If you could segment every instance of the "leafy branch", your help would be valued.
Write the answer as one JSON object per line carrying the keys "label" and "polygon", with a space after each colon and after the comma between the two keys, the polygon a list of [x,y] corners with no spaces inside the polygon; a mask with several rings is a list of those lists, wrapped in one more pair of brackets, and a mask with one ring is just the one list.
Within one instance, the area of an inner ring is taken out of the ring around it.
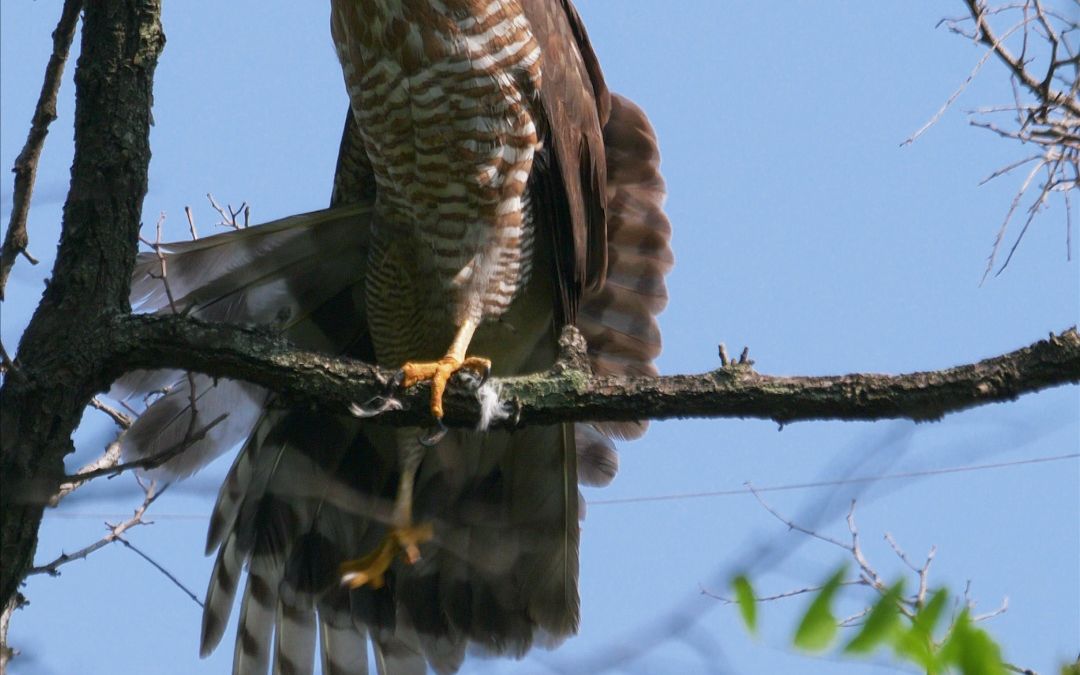
{"label": "leafy branch", "polygon": [[[917,581],[915,593],[906,594],[904,577],[888,584],[870,563],[862,549],[854,515],[856,505],[853,500],[846,521],[851,541],[845,542],[804,527],[785,517],[766,503],[755,490],[754,495],[767,511],[790,529],[842,549],[856,563],[858,574],[848,579],[848,565],[841,566],[820,584],[787,592],[761,596],[756,593],[747,574],[736,575],[731,581],[732,597],[702,591],[724,603],[738,605],[743,622],[751,633],[757,632],[757,604],[810,594],[811,599],[792,638],[795,647],[811,652],[822,652],[839,643],[840,628],[855,629],[855,635],[843,641],[842,653],[849,656],[865,656],[882,649],[890,649],[896,658],[916,665],[930,675],[956,670],[966,675],[1004,675],[1007,671],[1035,674],[1030,670],[1007,663],[1002,659],[1000,646],[977,624],[1006,612],[1007,599],[997,610],[976,616],[966,588],[962,597],[957,597],[945,588],[930,589],[928,579],[936,548],[931,548],[923,565],[914,565],[888,532],[885,537],[896,555],[913,573]],[[875,591],[875,600],[860,611],[846,618],[838,618],[833,609],[843,587],[864,586]],[[948,606],[954,607],[951,619],[942,624]]]}

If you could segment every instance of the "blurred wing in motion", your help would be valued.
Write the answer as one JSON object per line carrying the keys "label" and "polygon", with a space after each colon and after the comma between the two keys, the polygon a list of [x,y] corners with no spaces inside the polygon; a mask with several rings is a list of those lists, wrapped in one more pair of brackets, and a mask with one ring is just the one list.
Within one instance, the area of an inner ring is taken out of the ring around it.
{"label": "blurred wing in motion", "polygon": [[[352,102],[340,148],[331,209],[163,248],[168,294],[157,254],[142,254],[132,282],[132,305],[147,313],[185,312],[196,318],[278,330],[299,347],[396,367],[409,358],[437,358],[464,321],[477,317],[470,348],[491,357],[495,376],[545,371],[555,362],[560,327],[574,322],[587,338],[594,371],[611,375],[652,375],[661,340],[655,318],[668,300],[664,277],[673,265],[655,135],[643,112],[626,99],[608,92],[580,18],[569,0],[498,0],[447,28],[445,7],[429,0],[401,4],[425,10],[402,24],[373,22],[368,14],[387,10],[369,0],[333,0],[334,30]],[[578,629],[578,484],[607,485],[618,469],[612,438],[638,438],[644,423],[558,425],[494,432],[451,430],[432,448],[416,443],[417,430],[400,430],[318,410],[277,406],[274,395],[251,384],[174,371],[133,372],[115,385],[113,396],[146,408],[123,444],[128,461],[187,445],[157,473],[185,477],[237,443],[243,444],[221,488],[208,531],[207,554],[217,552],[203,618],[202,654],[219,644],[238,595],[240,604],[233,673],[311,673],[318,658],[324,673],[367,673],[369,640],[377,673],[455,672],[468,650],[520,657],[533,645],[553,646]],[[400,523],[403,504],[435,533],[414,564],[395,558],[376,582],[343,586],[340,565],[378,549]],[[488,96],[515,121],[507,136],[482,134],[505,120],[485,120],[467,103]],[[392,53],[370,29],[374,24],[423,38]],[[458,236],[437,233],[461,215],[464,203],[472,206]],[[469,50],[439,50],[460,34],[472,32]],[[488,165],[478,148],[502,158]],[[432,51],[412,61],[417,45]],[[454,164],[476,161],[476,171]]]}

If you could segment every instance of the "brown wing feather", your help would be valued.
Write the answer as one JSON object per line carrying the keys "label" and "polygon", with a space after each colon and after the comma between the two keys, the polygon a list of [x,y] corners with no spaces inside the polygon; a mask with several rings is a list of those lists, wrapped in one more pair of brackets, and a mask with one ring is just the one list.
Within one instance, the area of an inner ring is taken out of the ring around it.
{"label": "brown wing feather", "polygon": [[522,5],[541,50],[542,81],[539,96],[539,131],[544,147],[534,166],[530,187],[534,217],[550,232],[555,244],[555,263],[561,298],[560,318],[566,323],[574,320],[580,295],[585,289],[601,287],[605,278],[607,249],[606,218],[606,165],[602,130],[610,108],[609,97],[599,65],[579,16],[570,1],[523,0]]}
{"label": "brown wing feather", "polygon": [[347,108],[335,173],[330,207],[359,203],[374,204],[376,195],[376,184],[373,170],[362,141],[357,124],[350,108]]}
{"label": "brown wing feather", "polygon": [[[665,277],[675,262],[670,248],[671,226],[662,208],[665,197],[665,186],[659,170],[660,157],[655,134],[644,112],[630,101],[613,94],[611,114],[604,130],[607,165],[608,229],[608,265],[606,281],[602,289],[586,292],[582,298],[576,324],[586,338],[593,372],[604,375],[656,375],[653,361],[661,352],[661,340],[656,316],[665,306],[668,298]],[[645,432],[646,423],[607,423],[598,425],[605,434],[620,438],[636,438]]]}

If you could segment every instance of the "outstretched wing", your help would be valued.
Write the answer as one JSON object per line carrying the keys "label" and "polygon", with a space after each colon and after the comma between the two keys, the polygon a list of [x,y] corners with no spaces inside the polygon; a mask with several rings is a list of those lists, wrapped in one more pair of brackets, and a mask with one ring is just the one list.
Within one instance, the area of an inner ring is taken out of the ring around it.
{"label": "outstretched wing", "polygon": [[[508,452],[501,446],[577,449],[577,480],[598,486],[611,481],[618,464],[609,436],[635,437],[645,426],[630,424],[540,428],[476,439],[455,431],[442,449],[446,461],[425,466],[418,484],[418,509],[444,521],[443,547],[384,588],[344,591],[337,583],[337,563],[373,547],[384,527],[397,479],[396,458],[379,430],[358,420],[307,410],[264,410],[270,394],[246,384],[172,373],[129,377],[129,390],[144,391],[165,380],[177,383],[173,391],[155,402],[129,435],[128,456],[150,455],[181,439],[194,413],[203,425],[221,412],[234,413],[234,421],[163,469],[174,474],[187,474],[236,441],[248,437],[219,494],[206,544],[218,557],[208,590],[202,637],[204,654],[221,639],[246,566],[248,570],[235,649],[234,673],[263,673],[273,657],[275,672],[311,672],[317,650],[326,673],[367,673],[366,641],[371,638],[379,673],[423,673],[428,663],[441,673],[456,670],[470,641],[490,651],[520,655],[538,638],[553,642],[577,627],[575,508],[552,503],[548,480],[528,479],[561,469],[545,465],[554,453]],[[667,299],[663,278],[672,263],[655,138],[644,114],[629,101],[609,94],[581,21],[570,0],[521,0],[543,57],[538,130],[544,144],[529,179],[529,206],[553,252],[557,324],[576,323],[587,338],[594,370],[610,374],[649,374],[660,344],[655,318]],[[348,115],[340,149],[331,209],[169,249],[169,275],[178,305],[211,320],[274,326],[300,346],[374,361],[364,307],[363,279],[375,181],[352,116]],[[142,297],[144,311],[170,311],[159,280],[146,276],[135,279],[132,295]],[[570,472],[558,493],[574,498],[574,455],[559,460]],[[197,411],[188,410],[187,383],[196,384]],[[152,275],[156,259],[144,258],[139,270]],[[470,466],[504,456],[500,467]],[[242,421],[235,400],[250,401]]]}

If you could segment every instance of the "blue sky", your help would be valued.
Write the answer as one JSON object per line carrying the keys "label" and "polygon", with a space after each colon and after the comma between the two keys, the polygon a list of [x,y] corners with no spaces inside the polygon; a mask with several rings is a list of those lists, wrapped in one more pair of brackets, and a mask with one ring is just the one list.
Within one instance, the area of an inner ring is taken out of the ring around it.
{"label": "blue sky", "polygon": [[[1009,351],[1077,323],[1080,289],[1076,243],[1067,261],[1064,208],[1057,203],[1035,222],[1006,273],[979,286],[990,244],[1021,177],[1012,175],[979,187],[980,179],[1028,151],[968,125],[963,109],[1011,101],[1004,71],[990,62],[949,113],[912,147],[899,146],[944,103],[983,54],[979,48],[934,26],[942,16],[963,12],[960,2],[790,3],[672,2],[580,0],[579,5],[612,88],[631,97],[649,113],[661,139],[677,263],[669,279],[671,302],[661,321],[665,336],[662,372],[699,372],[717,367],[717,342],[736,352],[748,344],[761,372],[771,374],[893,373],[952,366]],[[788,531],[747,494],[591,505],[582,535],[582,633],[554,652],[538,652],[521,663],[471,661],[463,672],[731,672],[875,673],[892,670],[888,661],[836,661],[797,654],[787,645],[805,597],[762,607],[763,636],[755,641],[740,627],[735,610],[705,596],[739,566],[750,564],[762,592],[781,592],[821,581],[843,558],[843,552]],[[167,46],[158,69],[150,187],[143,213],[149,224],[164,210],[171,238],[186,237],[183,207],[191,204],[204,235],[216,220],[203,195],[212,191],[221,202],[250,202],[256,223],[325,206],[346,102],[328,31],[328,3],[166,2]],[[882,538],[887,531],[916,559],[937,545],[931,581],[960,591],[968,580],[982,612],[1008,599],[1009,611],[986,624],[1014,663],[1049,673],[1080,650],[1080,468],[1074,458],[1005,468],[768,493],[769,504],[825,534],[846,537],[843,515],[853,496],[866,554],[887,579],[905,571]],[[1080,395],[1074,386],[954,415],[940,423],[800,423],[782,429],[760,420],[696,420],[655,423],[645,439],[622,447],[620,475],[611,487],[587,493],[592,501],[737,490],[747,481],[764,487],[1071,455],[1080,447]],[[34,577],[25,590],[32,604],[15,616],[10,639],[26,653],[11,666],[16,675],[225,672],[232,660],[228,643],[205,662],[197,658],[200,609],[134,553],[116,545],[63,568],[60,578]],[[44,263],[16,266],[3,307],[2,342],[13,350],[49,273],[71,158],[73,100],[70,68],[45,153],[30,221],[31,249]],[[60,2],[5,2],[0,23],[0,165],[10,167],[25,138]],[[132,531],[129,538],[202,596],[212,562],[201,555],[208,512],[225,467],[221,461],[154,504],[155,524]],[[102,534],[102,521],[125,518],[141,498],[129,476],[82,490],[45,518],[37,560],[82,547]],[[77,435],[72,470],[99,453],[112,432],[101,414],[89,412]],[[0,212],[10,213],[10,178],[0,188]],[[670,632],[673,620],[693,618],[693,629]],[[643,652],[623,663],[616,659],[626,648]]]}

